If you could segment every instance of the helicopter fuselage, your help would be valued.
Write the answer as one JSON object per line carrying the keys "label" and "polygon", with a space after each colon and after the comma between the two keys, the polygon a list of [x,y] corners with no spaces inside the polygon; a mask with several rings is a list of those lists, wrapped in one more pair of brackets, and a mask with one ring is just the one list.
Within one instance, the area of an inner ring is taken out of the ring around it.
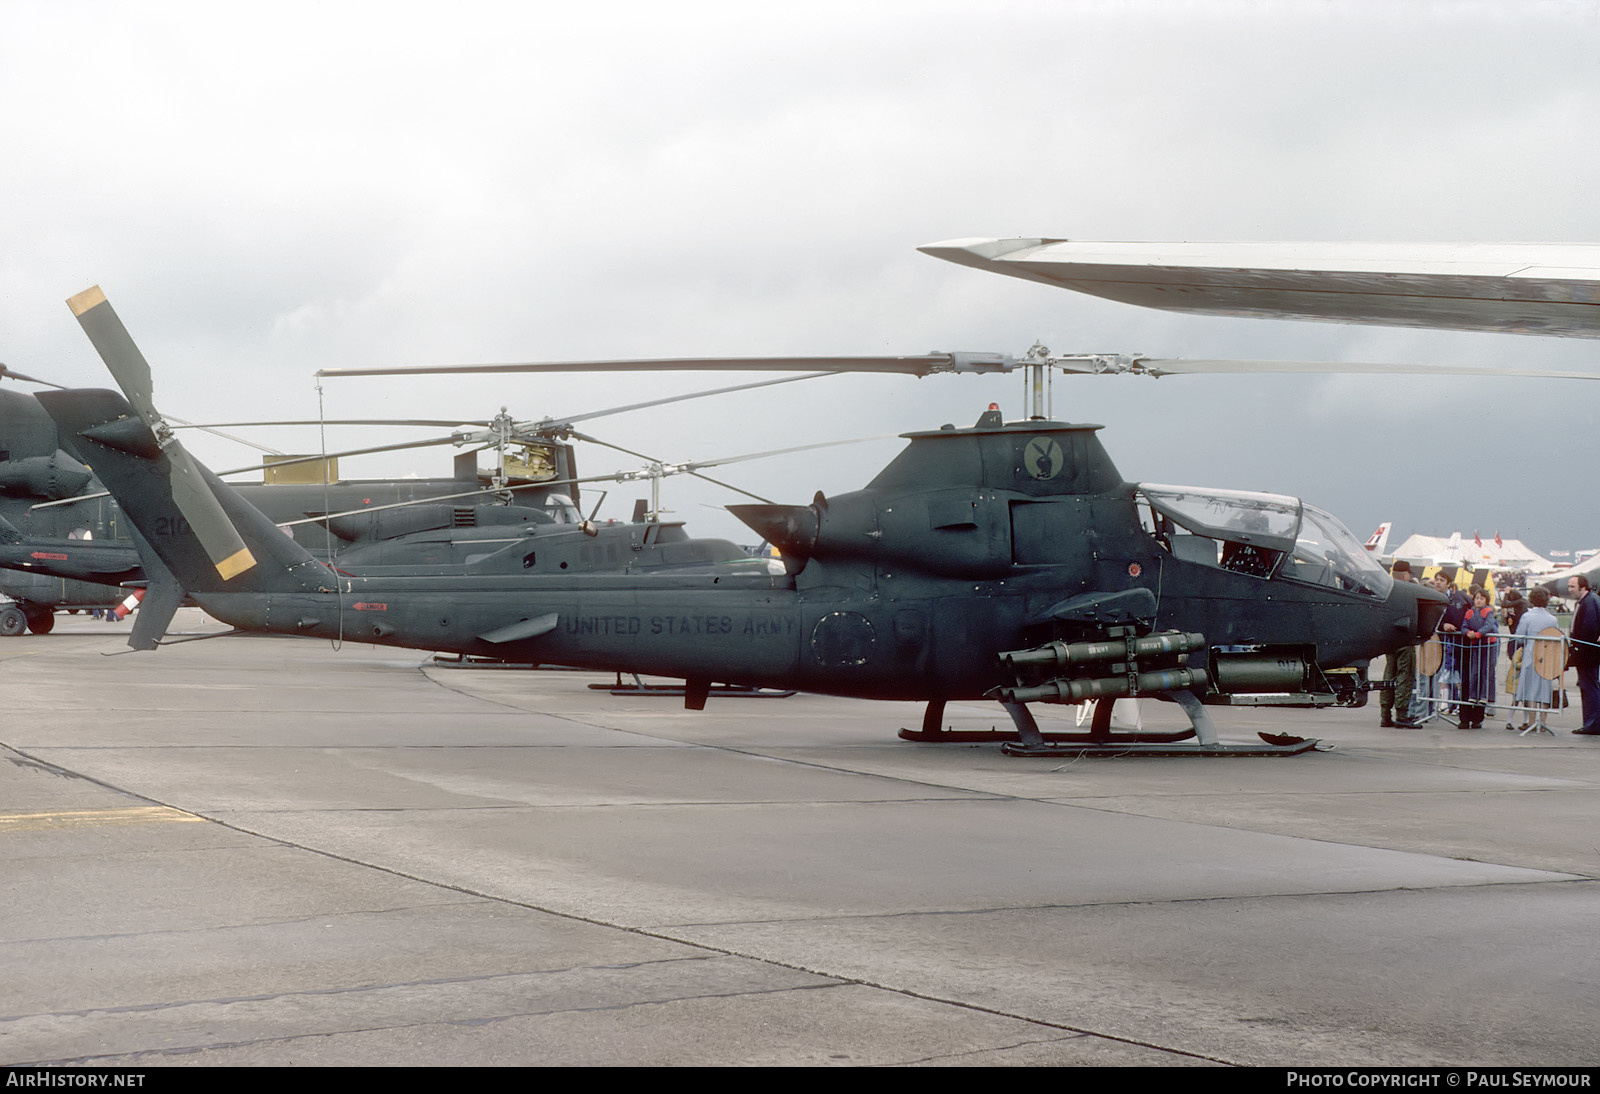
{"label": "helicopter fuselage", "polygon": [[1290,697],[1330,691],[1326,672],[1364,662],[1432,633],[1431,595],[1391,581],[1332,516],[1287,496],[1130,484],[1120,477],[1090,426],[1034,421],[1003,423],[993,411],[972,428],[911,433],[909,446],[863,489],[801,506],[741,505],[730,509],[783,553],[784,574],[771,573],[760,560],[733,559],[722,541],[685,540],[651,566],[633,535],[515,537],[474,563],[431,572],[340,573],[305,552],[237,494],[207,475],[225,518],[249,546],[250,567],[223,577],[175,504],[166,457],[100,423],[127,422],[127,403],[110,393],[49,393],[44,398],[181,586],[210,613],[242,630],[326,637],[471,655],[686,678],[692,691],[711,682],[792,688],[846,696],[932,700],[976,698],[1018,681],[1003,657],[1009,650],[1171,630],[1203,634],[1208,700],[1242,692]]}
{"label": "helicopter fuselage", "polygon": [[[502,577],[415,578],[349,578],[330,592],[259,594],[207,593],[195,597],[209,613],[242,629],[332,638],[524,661],[888,699],[975,699],[1008,682],[995,654],[1050,640],[1057,628],[1034,621],[1069,589],[1092,589],[1094,567],[1060,567],[1085,570],[1087,576],[1067,585],[1067,573],[1043,571],[978,582],[878,574],[864,589],[851,582],[868,574],[817,569],[814,582],[755,574],[585,575],[522,578],[510,584]],[[1323,670],[1363,662],[1415,638],[1393,625],[1408,615],[1403,605],[1348,603],[1307,591],[1285,590],[1267,603],[1237,575],[1185,574],[1180,562],[1165,578],[1197,584],[1158,615],[1156,629],[1201,631],[1212,648],[1243,645],[1271,656],[1305,656]],[[481,637],[544,618],[550,628],[530,638],[498,642]],[[1146,555],[1147,565],[1159,569],[1162,560]]]}

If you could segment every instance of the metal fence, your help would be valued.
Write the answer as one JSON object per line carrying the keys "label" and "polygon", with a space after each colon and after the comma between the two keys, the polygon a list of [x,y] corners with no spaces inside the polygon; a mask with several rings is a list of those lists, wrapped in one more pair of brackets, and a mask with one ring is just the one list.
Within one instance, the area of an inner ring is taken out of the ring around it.
{"label": "metal fence", "polygon": [[1411,717],[1418,721],[1451,717],[1466,725],[1504,717],[1507,727],[1526,733],[1551,732],[1548,723],[1553,713],[1567,706],[1563,681],[1570,639],[1553,626],[1535,635],[1519,635],[1502,632],[1488,635],[1459,632],[1434,634],[1419,650],[1416,688]]}

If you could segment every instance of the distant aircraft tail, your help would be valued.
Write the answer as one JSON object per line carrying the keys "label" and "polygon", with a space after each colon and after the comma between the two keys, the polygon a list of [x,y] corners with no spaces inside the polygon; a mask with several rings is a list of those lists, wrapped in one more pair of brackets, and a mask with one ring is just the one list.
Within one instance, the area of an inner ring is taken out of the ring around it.
{"label": "distant aircraft tail", "polygon": [[1392,522],[1382,522],[1364,545],[1366,550],[1376,555],[1381,555],[1385,553],[1390,531],[1392,527]]}
{"label": "distant aircraft tail", "polygon": [[[167,572],[158,583],[199,595],[210,593],[309,592],[332,588],[332,572],[280,530],[272,522],[170,440],[164,448],[122,395],[104,389],[39,392],[37,397],[58,424],[62,443],[94,470]],[[191,472],[197,473],[220,506],[220,518],[246,547],[253,564],[243,569],[220,565],[185,516],[175,482],[184,478],[183,489],[192,494],[196,489]]]}

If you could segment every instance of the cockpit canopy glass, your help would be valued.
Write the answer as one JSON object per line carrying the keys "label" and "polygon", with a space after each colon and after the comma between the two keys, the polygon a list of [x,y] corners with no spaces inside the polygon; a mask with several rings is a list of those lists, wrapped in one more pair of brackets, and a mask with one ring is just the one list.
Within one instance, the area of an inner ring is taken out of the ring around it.
{"label": "cockpit canopy glass", "polygon": [[1315,506],[1307,504],[1303,506],[1302,520],[1294,551],[1281,574],[1295,580],[1324,585],[1385,600],[1393,589],[1393,577],[1381,567],[1347,528],[1331,514]]}
{"label": "cockpit canopy glass", "polygon": [[1301,502],[1296,498],[1283,495],[1141,483],[1137,488],[1157,511],[1192,533],[1227,541],[1244,543],[1285,552],[1293,547],[1300,522]]}
{"label": "cockpit canopy glass", "polygon": [[582,523],[582,516],[573,501],[568,495],[559,493],[551,493],[546,496],[543,506],[545,512],[555,524],[577,524]]}
{"label": "cockpit canopy glass", "polygon": [[1281,578],[1386,600],[1394,582],[1340,521],[1324,510],[1283,495],[1141,483],[1136,488],[1157,516],[1156,536],[1179,557],[1262,578]]}

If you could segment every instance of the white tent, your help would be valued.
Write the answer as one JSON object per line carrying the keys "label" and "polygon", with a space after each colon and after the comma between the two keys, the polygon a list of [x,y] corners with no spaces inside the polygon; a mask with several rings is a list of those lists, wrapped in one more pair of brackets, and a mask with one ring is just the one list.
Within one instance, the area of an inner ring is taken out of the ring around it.
{"label": "white tent", "polygon": [[1494,535],[1477,543],[1476,538],[1467,538],[1457,531],[1449,537],[1412,535],[1393,551],[1393,557],[1432,564],[1546,572],[1556,569],[1554,564],[1530,549],[1517,539],[1502,539],[1497,543]]}

